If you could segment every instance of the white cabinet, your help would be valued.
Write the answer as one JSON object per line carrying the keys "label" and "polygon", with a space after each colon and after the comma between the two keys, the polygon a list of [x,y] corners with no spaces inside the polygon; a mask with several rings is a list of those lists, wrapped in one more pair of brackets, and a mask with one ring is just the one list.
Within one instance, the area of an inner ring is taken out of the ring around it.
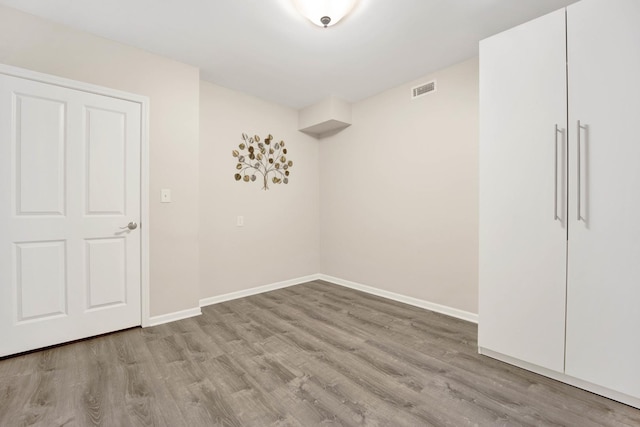
{"label": "white cabinet", "polygon": [[[567,8],[569,123],[569,202],[570,212],[568,252],[566,373],[640,398],[640,127],[640,0],[585,0]],[[583,126],[578,134],[577,121]],[[578,202],[582,219],[578,220]]]}
{"label": "white cabinet", "polygon": [[479,351],[637,406],[640,402],[640,170],[640,14],[640,0],[585,0],[480,42],[480,274]]}
{"label": "white cabinet", "polygon": [[563,371],[564,366],[567,222],[566,193],[561,184],[566,182],[566,85],[565,14],[563,10],[548,15],[482,42],[480,62],[480,225],[480,345],[552,370]]}

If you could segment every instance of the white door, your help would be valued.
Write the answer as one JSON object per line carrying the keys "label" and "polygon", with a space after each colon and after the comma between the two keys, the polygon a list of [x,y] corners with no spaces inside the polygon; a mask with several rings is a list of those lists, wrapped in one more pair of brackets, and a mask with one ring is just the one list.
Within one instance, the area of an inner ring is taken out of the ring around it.
{"label": "white door", "polygon": [[[640,0],[585,0],[567,7],[569,91],[570,154],[569,249],[566,362],[566,374],[640,398],[640,82]],[[578,158],[578,120],[582,126],[580,130],[580,158]],[[580,179],[578,183],[578,164],[580,168]]]}
{"label": "white door", "polygon": [[140,215],[141,104],[0,74],[0,338],[0,356],[7,355],[134,326],[141,324],[140,283],[140,228],[125,228],[129,222],[138,223]]}
{"label": "white door", "polygon": [[485,40],[480,43],[480,176],[479,347],[560,372],[564,369],[567,218],[566,207],[566,73],[565,12],[560,10]]}

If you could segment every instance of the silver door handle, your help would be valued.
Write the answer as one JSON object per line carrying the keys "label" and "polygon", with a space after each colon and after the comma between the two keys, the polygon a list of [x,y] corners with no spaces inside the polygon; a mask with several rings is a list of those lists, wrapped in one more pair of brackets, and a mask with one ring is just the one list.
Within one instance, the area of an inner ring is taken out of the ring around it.
{"label": "silver door handle", "polygon": [[135,230],[138,226],[136,222],[130,222],[127,226],[123,227],[120,227],[120,229],[124,229]]}
{"label": "silver door handle", "polygon": [[582,126],[580,119],[577,122],[577,220],[579,221],[584,220],[581,214],[581,161],[581,130],[586,128],[586,126]]}
{"label": "silver door handle", "polygon": [[560,220],[560,217],[558,215],[558,150],[558,133],[562,133],[563,131],[559,129],[557,123],[555,126],[555,154],[554,159],[555,163],[554,172],[555,170],[554,177],[554,220]]}

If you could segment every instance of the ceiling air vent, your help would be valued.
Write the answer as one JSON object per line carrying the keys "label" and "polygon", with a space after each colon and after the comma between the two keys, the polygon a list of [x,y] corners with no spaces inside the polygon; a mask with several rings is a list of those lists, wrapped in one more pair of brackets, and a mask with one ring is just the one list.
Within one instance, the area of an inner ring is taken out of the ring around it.
{"label": "ceiling air vent", "polygon": [[412,88],[412,99],[414,99],[435,91],[436,89],[436,80],[420,85],[416,87]]}

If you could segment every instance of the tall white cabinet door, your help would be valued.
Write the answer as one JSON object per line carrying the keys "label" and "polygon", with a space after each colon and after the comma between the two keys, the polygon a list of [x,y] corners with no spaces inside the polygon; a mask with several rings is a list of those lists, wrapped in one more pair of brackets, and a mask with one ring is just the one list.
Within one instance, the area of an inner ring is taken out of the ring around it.
{"label": "tall white cabinet door", "polygon": [[[569,252],[566,363],[566,374],[640,398],[640,127],[640,0],[584,0],[567,8],[570,146]],[[578,159],[578,135],[580,139],[580,155]],[[578,134],[578,121],[583,125]]]}
{"label": "tall white cabinet door", "polygon": [[567,214],[566,207],[566,72],[565,11],[561,10],[482,41],[480,47],[480,181],[479,346],[555,371],[563,371],[564,367]]}
{"label": "tall white cabinet door", "polygon": [[140,229],[129,230],[126,226],[129,222],[140,222],[140,161],[141,121],[140,104],[0,74],[0,338],[0,356],[21,352],[138,325],[141,319],[140,294]]}

